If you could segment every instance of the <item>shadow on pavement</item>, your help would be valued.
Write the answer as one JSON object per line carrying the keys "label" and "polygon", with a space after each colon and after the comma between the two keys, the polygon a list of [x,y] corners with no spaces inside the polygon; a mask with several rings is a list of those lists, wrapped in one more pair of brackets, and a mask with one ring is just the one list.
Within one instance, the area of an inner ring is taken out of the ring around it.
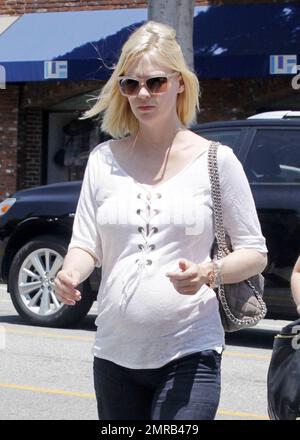
{"label": "shadow on pavement", "polygon": [[240,346],[256,348],[268,349],[272,349],[273,345],[274,337],[279,333],[279,329],[275,330],[258,329],[252,328],[254,329],[247,329],[232,333],[226,333],[225,340],[227,344],[235,346]]}
{"label": "shadow on pavement", "polygon": [[9,315],[5,316],[4,315],[0,316],[0,323],[4,323],[20,325],[29,325],[28,323],[23,320],[20,316],[16,315]]}
{"label": "shadow on pavement", "polygon": [[23,326],[27,327],[48,329],[52,328],[63,329],[67,329],[71,330],[72,329],[88,331],[96,331],[95,320],[97,316],[93,314],[89,314],[84,318],[77,324],[69,326],[58,327],[44,326],[35,326],[24,320],[20,316],[16,315],[5,315],[0,316],[0,324],[10,324]]}
{"label": "shadow on pavement", "polygon": [[65,327],[71,329],[83,330],[92,331],[96,331],[97,328],[95,324],[95,319],[96,321],[97,315],[95,314],[88,314],[87,316],[82,319],[79,323],[72,325],[74,326]]}
{"label": "shadow on pavement", "polygon": [[[226,344],[236,346],[241,346],[266,349],[272,349],[274,337],[279,333],[279,329],[273,330],[258,328],[252,328],[230,333],[226,333],[225,338]],[[92,331],[95,332],[96,330],[95,322],[97,314],[91,312],[78,323],[70,326],[59,327],[41,326],[35,326],[24,320],[18,315],[4,315],[0,316],[0,325],[5,323],[9,324],[37,328],[52,328],[72,330]]]}

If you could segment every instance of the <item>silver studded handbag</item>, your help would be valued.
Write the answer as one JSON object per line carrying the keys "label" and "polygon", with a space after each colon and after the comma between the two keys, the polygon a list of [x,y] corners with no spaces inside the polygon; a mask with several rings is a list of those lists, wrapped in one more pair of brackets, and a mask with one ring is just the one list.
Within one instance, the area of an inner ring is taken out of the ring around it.
{"label": "silver studded handbag", "polygon": [[[266,305],[263,300],[264,278],[260,273],[244,281],[231,284],[222,284],[215,290],[219,303],[219,309],[223,326],[226,332],[231,332],[256,325],[266,315],[267,311]],[[223,221],[223,215],[221,201],[220,181],[217,160],[217,150],[220,143],[212,141],[209,148],[208,155],[208,166],[214,215],[215,231],[215,239],[211,254],[213,259],[220,259],[232,252],[232,248],[229,236],[225,232]]]}

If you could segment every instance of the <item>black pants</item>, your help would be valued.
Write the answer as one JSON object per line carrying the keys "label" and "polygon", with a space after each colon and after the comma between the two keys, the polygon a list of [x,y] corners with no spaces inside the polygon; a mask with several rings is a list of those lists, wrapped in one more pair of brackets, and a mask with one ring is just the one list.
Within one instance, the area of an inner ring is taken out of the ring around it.
{"label": "black pants", "polygon": [[149,369],[130,369],[101,358],[94,357],[94,383],[100,420],[210,420],[214,419],[218,406],[220,397],[220,375],[221,355],[213,350],[204,350],[204,351],[185,356],[171,362],[159,368]]}

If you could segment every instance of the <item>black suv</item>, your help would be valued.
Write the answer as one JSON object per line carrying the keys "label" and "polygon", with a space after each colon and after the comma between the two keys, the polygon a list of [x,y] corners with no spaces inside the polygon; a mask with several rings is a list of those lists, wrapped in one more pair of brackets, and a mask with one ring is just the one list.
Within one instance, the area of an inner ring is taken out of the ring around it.
{"label": "black suv", "polygon": [[[269,252],[268,265],[264,272],[265,278],[265,298],[268,308],[268,318],[293,319],[297,316],[290,289],[290,277],[293,266],[300,252],[300,112],[283,111],[257,115],[245,120],[204,123],[196,126],[192,129],[205,138],[218,141],[231,147],[243,165],[251,186],[263,232],[266,239]],[[101,269],[96,268],[91,275],[79,288],[84,292],[83,299],[74,306],[67,306],[59,303],[54,294],[53,283],[56,274],[61,268],[71,237],[73,220],[82,182],[80,181],[41,186],[16,192],[13,197],[5,200],[0,205],[0,282],[6,283],[14,305],[19,314],[33,325],[66,326],[74,323],[86,315],[95,299],[101,278]]]}

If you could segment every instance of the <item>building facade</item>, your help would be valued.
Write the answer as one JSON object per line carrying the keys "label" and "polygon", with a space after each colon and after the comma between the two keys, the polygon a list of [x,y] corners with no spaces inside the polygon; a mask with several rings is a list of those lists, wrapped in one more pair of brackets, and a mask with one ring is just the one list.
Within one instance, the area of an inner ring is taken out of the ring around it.
{"label": "building facade", "polygon": [[[69,79],[34,80],[34,76],[29,80],[11,77],[4,88],[0,88],[0,201],[10,196],[17,190],[55,182],[82,179],[85,162],[89,151],[100,142],[106,139],[106,134],[101,132],[96,121],[78,121],[78,116],[89,107],[88,100],[96,96],[106,79],[96,77],[89,79],[76,79],[76,75]],[[211,14],[205,19],[210,23],[215,23],[211,33],[218,34],[223,43],[215,47],[211,44],[212,38],[210,34],[205,35],[200,32],[203,27],[203,14],[195,16],[195,25],[199,22],[199,31],[194,25],[195,39],[195,55],[199,56],[199,76],[201,91],[201,110],[198,116],[198,122],[243,118],[262,111],[277,110],[300,110],[300,91],[291,86],[291,74],[269,74],[271,66],[264,66],[266,55],[271,55],[277,64],[279,55],[289,56],[294,53],[294,46],[280,48],[278,53],[268,46],[267,41],[272,41],[281,29],[281,39],[290,42],[293,36],[295,45],[300,42],[299,28],[295,27],[291,39],[286,38],[281,21],[274,21],[276,28],[272,29],[272,22],[268,24],[273,33],[264,33],[266,41],[259,41],[254,45],[255,39],[236,33],[229,17],[224,21],[219,13],[227,12],[224,7],[235,7],[238,14],[245,12],[244,6],[262,5],[261,1],[204,1],[196,1],[196,7],[210,8]],[[97,11],[146,11],[147,1],[133,0],[129,1],[103,0],[70,0],[66,2],[53,0],[46,1],[30,0],[0,0],[0,66],[8,60],[1,53],[1,38],[13,37],[13,31],[17,23],[20,29],[22,22],[19,18],[28,18],[27,23],[37,17],[54,17],[54,13],[61,13],[58,18],[64,18],[63,13]],[[282,5],[281,16],[285,23],[292,18],[293,13],[299,12],[298,2],[272,1],[263,1],[265,5]],[[18,75],[25,65],[31,70],[40,68],[35,64],[28,64],[28,60],[19,65],[15,70]],[[237,45],[228,42],[228,35],[239,36]],[[19,49],[11,45],[7,50],[3,42],[3,54]],[[214,56],[225,50],[226,45],[229,54],[227,58]],[[4,21],[11,20],[11,25],[1,28],[1,17]],[[202,44],[207,36],[209,50]],[[41,32],[40,39],[48,39],[47,35]],[[256,13],[250,7],[249,14]]]}

